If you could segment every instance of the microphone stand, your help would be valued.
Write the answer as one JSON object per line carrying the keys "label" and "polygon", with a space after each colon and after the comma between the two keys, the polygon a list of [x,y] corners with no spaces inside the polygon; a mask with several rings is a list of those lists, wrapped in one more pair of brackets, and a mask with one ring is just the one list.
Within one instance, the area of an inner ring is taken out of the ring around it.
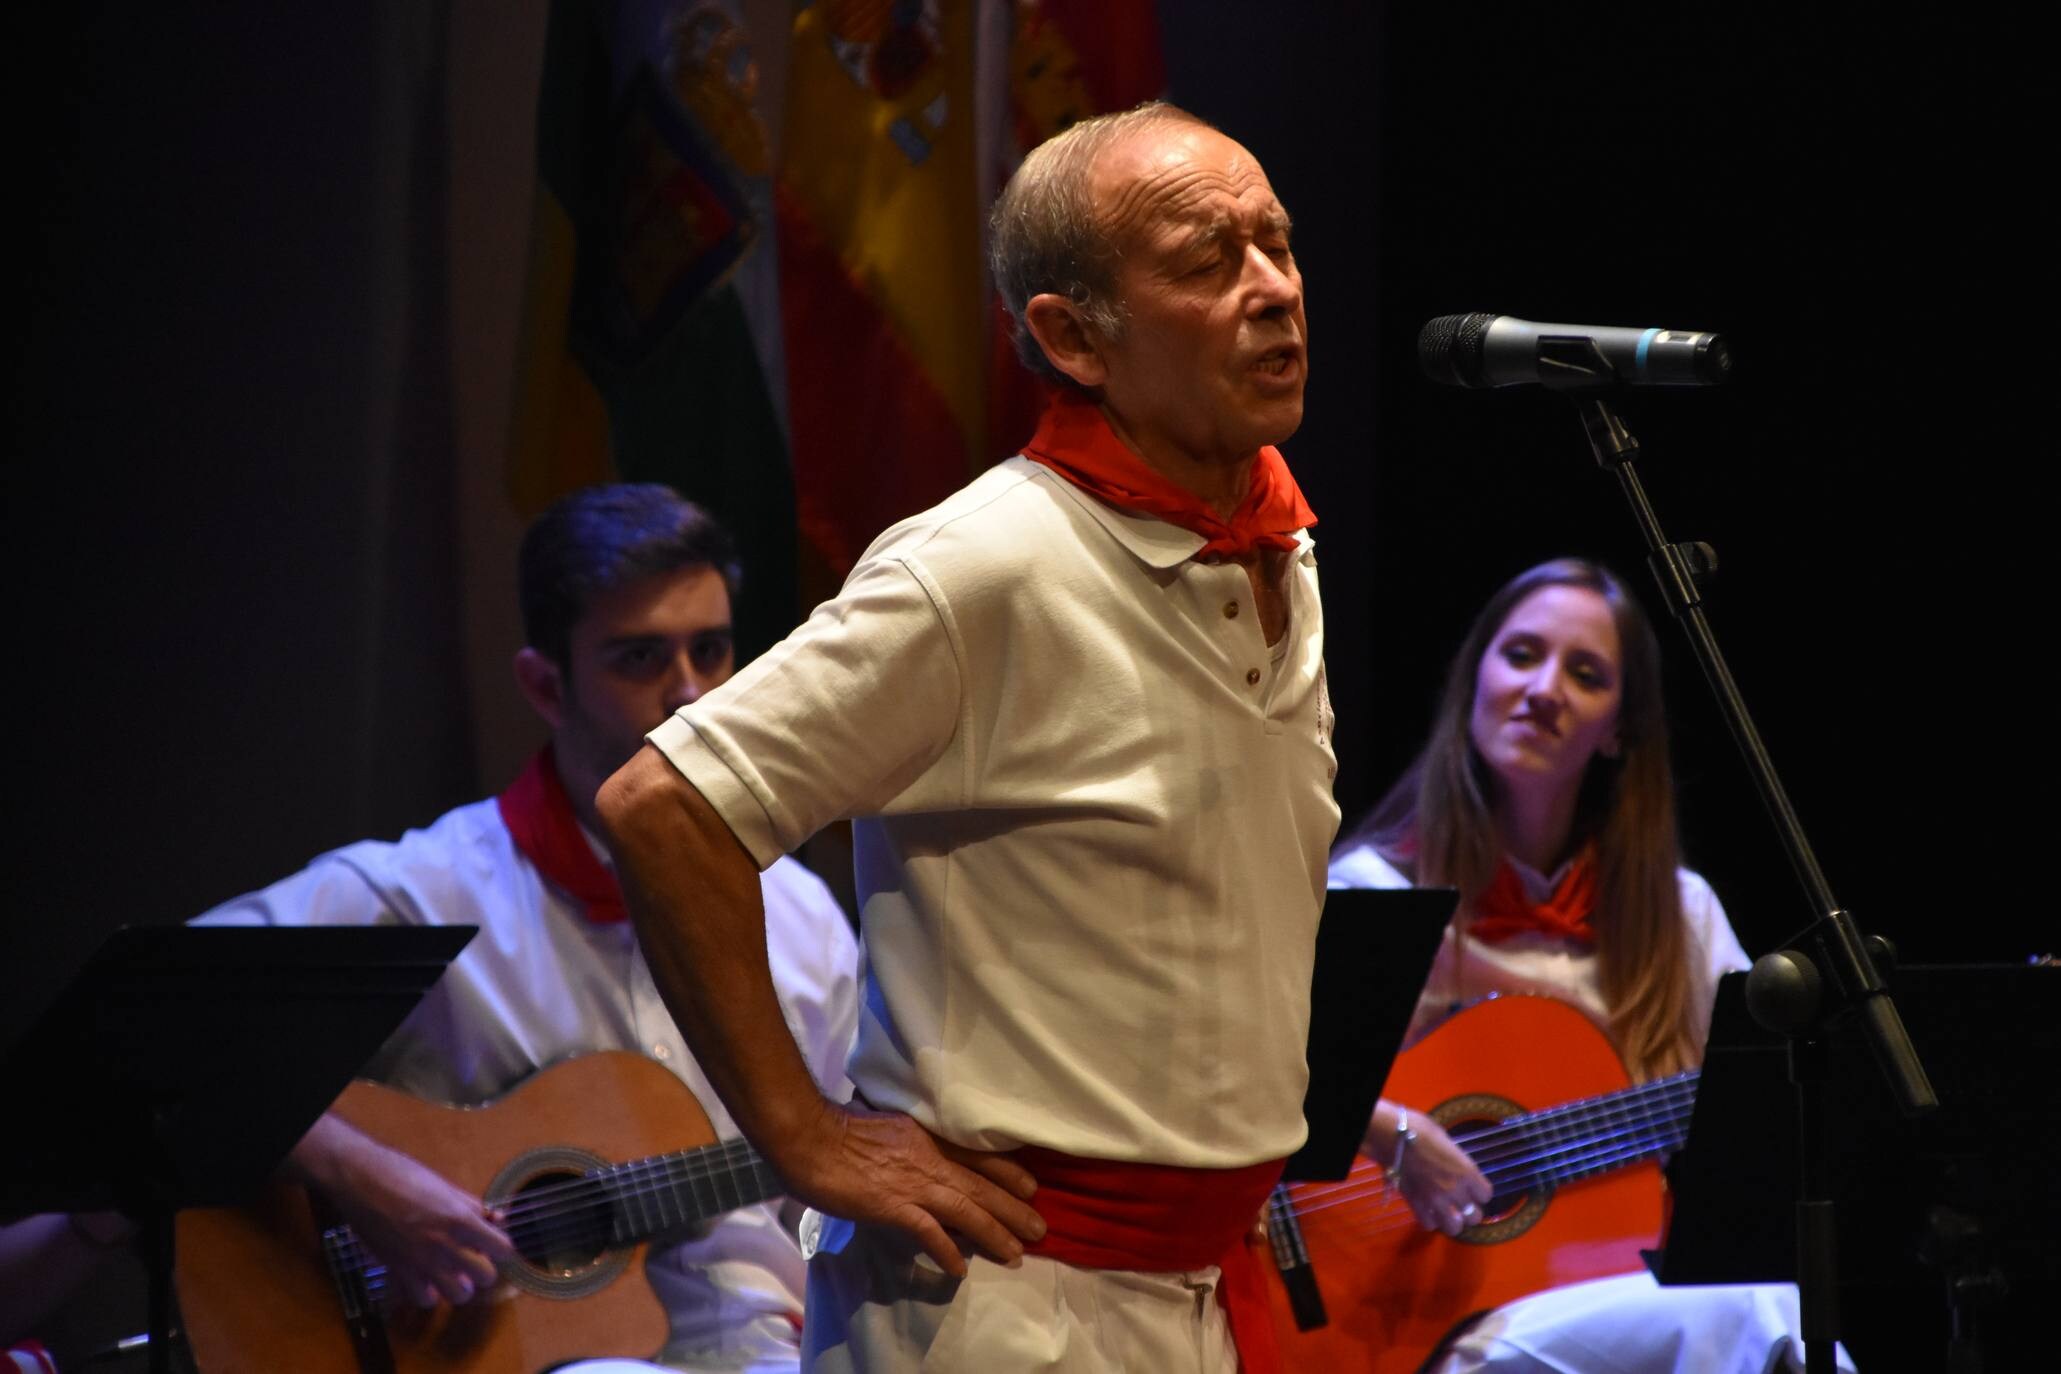
{"label": "microphone stand", "polygon": [[1868,1044],[1893,1096],[1907,1116],[1930,1111],[1939,1103],[1875,963],[1890,956],[1886,941],[1864,935],[1833,895],[1702,610],[1698,578],[1715,570],[1716,556],[1707,544],[1669,542],[1634,467],[1640,446],[1605,397],[1620,381],[1593,339],[1545,336],[1538,345],[1541,380],[1574,401],[1597,463],[1617,477],[1649,552],[1649,561],[1670,611],[1680,622],[1816,917],[1789,947],[1757,960],[1746,983],[1749,1008],[1763,1026],[1788,1036],[1790,1076],[1797,1093],[1800,1165],[1796,1206],[1797,1272],[1807,1374],[1833,1374],[1838,1333],[1836,1236],[1826,1143],[1825,1036],[1834,1018],[1858,1010]]}

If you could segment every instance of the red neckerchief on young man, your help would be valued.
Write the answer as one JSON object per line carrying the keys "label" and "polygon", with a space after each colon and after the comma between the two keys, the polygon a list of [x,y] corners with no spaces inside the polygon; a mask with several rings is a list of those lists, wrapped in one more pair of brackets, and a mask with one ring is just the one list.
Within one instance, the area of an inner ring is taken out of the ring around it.
{"label": "red neckerchief on young man", "polygon": [[1116,435],[1096,402],[1077,392],[1063,391],[1053,397],[1024,453],[1109,505],[1149,515],[1206,537],[1196,558],[1239,557],[1255,549],[1294,549],[1296,531],[1317,523],[1280,453],[1274,446],[1262,446],[1253,465],[1248,493],[1228,522],[1216,515],[1202,499],[1152,468]]}
{"label": "red neckerchief on young man", "polygon": [[574,812],[556,766],[552,747],[547,745],[531,758],[524,770],[497,799],[498,809],[517,847],[550,883],[581,903],[586,919],[598,923],[618,922],[628,915],[618,882],[607,866],[595,855]]}
{"label": "red neckerchief on young man", "polygon": [[1596,899],[1596,868],[1593,848],[1585,848],[1574,860],[1549,897],[1539,904],[1529,900],[1523,881],[1506,858],[1501,861],[1489,886],[1474,902],[1474,917],[1467,928],[1470,935],[1489,943],[1496,943],[1530,931],[1593,946],[1596,934],[1591,921]]}
{"label": "red neckerchief on young man", "polygon": [[1222,1270],[1219,1293],[1243,1374],[1282,1374],[1283,1364],[1262,1272],[1246,1238],[1286,1161],[1267,1161],[1242,1168],[1209,1169],[1088,1159],[1027,1145],[1012,1154],[1039,1184],[1030,1204],[1047,1223],[1047,1234],[1025,1251],[1078,1267],[1181,1273],[1216,1265]]}

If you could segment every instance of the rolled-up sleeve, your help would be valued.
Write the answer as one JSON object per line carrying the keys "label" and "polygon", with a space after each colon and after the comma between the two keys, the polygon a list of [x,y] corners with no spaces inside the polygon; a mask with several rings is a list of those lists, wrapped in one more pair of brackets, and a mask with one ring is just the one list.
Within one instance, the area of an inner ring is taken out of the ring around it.
{"label": "rolled-up sleeve", "polygon": [[717,690],[668,718],[647,737],[716,810],[763,870],[832,820],[896,809],[962,805],[966,768],[937,768],[962,731],[962,649],[950,604],[919,562],[905,557],[881,557],[860,565],[837,597],[819,607],[804,624]]}

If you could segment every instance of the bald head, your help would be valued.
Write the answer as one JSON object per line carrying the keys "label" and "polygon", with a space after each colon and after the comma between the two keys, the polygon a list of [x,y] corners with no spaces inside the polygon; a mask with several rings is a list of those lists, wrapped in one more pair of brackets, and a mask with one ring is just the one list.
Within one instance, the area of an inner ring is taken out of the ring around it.
{"label": "bald head", "polygon": [[[1300,425],[1307,364],[1302,279],[1290,247],[1290,220],[1257,159],[1240,144],[1199,120],[1167,120],[1119,128],[1083,161],[1079,199],[1086,243],[1095,255],[1084,293],[1040,290],[1021,303],[1020,320],[1048,371],[1095,400],[1119,437],[1165,472],[1237,468],[1264,446],[1281,442]],[[1236,472],[1197,480],[1235,486]]]}
{"label": "bald head", "polygon": [[1153,101],[1130,110],[1080,121],[1031,151],[999,196],[990,220],[990,264],[998,291],[1010,316],[1015,344],[1022,361],[1037,375],[1064,386],[1075,382],[1054,366],[1025,325],[1025,307],[1034,296],[1050,293],[1072,301],[1086,326],[1107,339],[1121,335],[1125,314],[1115,286],[1121,243],[1110,234],[1110,220],[1100,198],[1108,189],[1096,176],[1096,168],[1121,146],[1143,142],[1138,136],[1175,127],[1210,128],[1205,121],[1168,103]]}

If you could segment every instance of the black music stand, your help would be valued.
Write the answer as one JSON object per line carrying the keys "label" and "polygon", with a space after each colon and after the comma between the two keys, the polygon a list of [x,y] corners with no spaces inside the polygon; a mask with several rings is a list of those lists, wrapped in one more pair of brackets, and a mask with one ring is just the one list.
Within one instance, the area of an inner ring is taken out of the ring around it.
{"label": "black music stand", "polygon": [[[1845,1324],[1860,1367],[1872,1367],[1866,1343],[1872,1331],[1889,1358],[1922,1359],[1914,1343],[1938,1340],[1943,1292],[1949,1369],[1979,1370],[1985,1345],[1997,1352],[2061,1297],[2061,1259],[2051,1237],[2061,1233],[2061,1188],[2053,1162],[2061,1111],[2061,969],[2026,966],[1914,966],[1896,970],[1891,980],[1914,1044],[1922,1051],[1945,1110],[1914,1119],[1897,1112],[1863,1067],[1869,1054],[1852,1027],[1841,1027],[1830,1042],[1828,1172],[1836,1181],[1840,1291],[1844,1305],[1870,1315]],[[1795,1281],[1797,1256],[1792,1214],[1767,1202],[1791,1194],[1799,1165],[1786,1038],[1757,1025],[1745,1006],[1743,974],[1722,981],[1687,1144],[1667,1166],[1674,1202],[1666,1245],[1647,1259],[1663,1285]]]}
{"label": "black music stand", "polygon": [[183,1207],[234,1204],[255,1190],[414,1007],[476,931],[472,926],[296,929],[173,926],[119,929],[99,948],[52,1006],[0,1062],[0,1100],[36,1104],[37,1126],[9,1145],[17,1161],[0,1176],[0,1219],[41,1212],[119,1209],[140,1222],[151,1273],[151,1368],[168,1371],[172,1214]]}
{"label": "black music stand", "polygon": [[1308,1055],[1310,1078],[1304,1105],[1309,1138],[1284,1167],[1284,1181],[1344,1179],[1352,1166],[1380,1092],[1405,1035],[1459,893],[1451,888],[1415,889],[1333,889],[1328,892],[1320,924],[1313,977]]}
{"label": "black music stand", "polygon": [[[1459,894],[1450,888],[1416,889],[1331,889],[1322,912],[1312,983],[1311,1022],[1307,1052],[1310,1077],[1303,1108],[1309,1137],[1284,1166],[1283,1181],[1344,1179],[1354,1163],[1373,1110],[1403,1040]],[[1285,1190],[1276,1189],[1269,1203],[1269,1239],[1275,1264],[1299,1326],[1307,1331],[1328,1321],[1300,1230],[1287,1206]]]}

